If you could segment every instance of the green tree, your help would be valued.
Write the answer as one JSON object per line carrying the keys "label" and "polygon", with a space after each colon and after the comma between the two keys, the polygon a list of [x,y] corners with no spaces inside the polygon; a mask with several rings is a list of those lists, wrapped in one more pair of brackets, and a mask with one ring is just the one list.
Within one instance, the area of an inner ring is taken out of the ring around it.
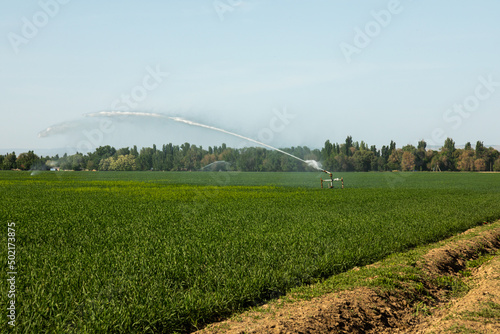
{"label": "green tree", "polygon": [[94,161],[90,159],[87,160],[86,169],[91,171],[96,170],[99,168],[99,165],[96,165]]}
{"label": "green tree", "polygon": [[322,160],[325,161],[329,160],[333,153],[333,146],[330,141],[331,140],[327,140],[325,143],[323,148],[321,152],[322,156]]}
{"label": "green tree", "polygon": [[116,158],[108,158],[111,160],[109,166],[109,170],[122,171],[133,171],[137,169],[136,166],[136,161],[134,156],[129,154],[127,155],[120,155]]}
{"label": "green tree", "polygon": [[69,156],[65,155],[61,160],[60,168],[64,170],[70,170],[79,171],[84,169],[87,164],[82,153],[76,153],[76,154]]}
{"label": "green tree", "polygon": [[486,170],[488,170],[492,171],[493,169],[494,164],[496,160],[500,155],[500,152],[491,147],[489,147],[486,151],[484,155],[484,159],[486,164]]}
{"label": "green tree", "polygon": [[495,161],[493,169],[495,171],[500,171],[500,158],[499,158]]}
{"label": "green tree", "polygon": [[116,157],[120,156],[121,155],[127,155],[131,154],[130,151],[129,147],[124,147],[126,148],[121,148],[115,151],[117,152],[113,155]]}
{"label": "green tree", "polygon": [[114,157],[110,157],[101,160],[98,167],[100,171],[106,171],[111,170],[110,168],[111,166],[114,162],[115,158]]}
{"label": "green tree", "polygon": [[373,152],[368,150],[362,149],[364,150],[356,151],[354,154],[352,158],[353,163],[355,171],[361,171],[366,172],[370,170],[371,168],[372,162],[376,158]]}
{"label": "green tree", "polygon": [[17,157],[14,151],[11,153],[7,154],[4,158],[2,162],[2,169],[7,170],[13,169],[16,168],[16,163]]}
{"label": "green tree", "polygon": [[87,169],[91,170],[97,168],[100,164],[101,160],[106,159],[110,157],[115,156],[116,152],[115,148],[109,145],[105,145],[107,146],[101,146],[96,149],[93,153],[89,153],[86,165]]}
{"label": "green tree", "polygon": [[440,169],[444,171],[447,170],[451,171],[456,169],[456,157],[455,152],[456,148],[455,147],[455,143],[451,138],[447,138],[445,141],[444,145],[441,149],[439,159],[439,165]]}
{"label": "green tree", "polygon": [[379,170],[387,170],[388,168],[387,164],[388,162],[389,157],[391,154],[391,152],[390,147],[383,145],[385,146],[382,146],[380,158],[378,163],[379,167]]}
{"label": "green tree", "polygon": [[136,145],[134,145],[130,152],[130,154],[136,157],[139,155],[138,150]]}
{"label": "green tree", "polygon": [[348,136],[345,141],[344,152],[343,152],[347,157],[352,156],[353,152],[351,149],[353,147],[353,143],[352,136]]}
{"label": "green tree", "polygon": [[240,150],[240,153],[238,161],[238,169],[242,171],[256,171],[256,170],[258,163],[256,157],[257,159],[257,157],[254,151],[255,148],[244,148]]}
{"label": "green tree", "polygon": [[477,159],[484,158],[485,152],[486,150],[482,141],[477,141],[475,151],[475,158]]}
{"label": "green tree", "polygon": [[340,154],[334,157],[334,168],[330,171],[353,171],[354,169],[351,161],[348,157],[343,154]]}
{"label": "green tree", "polygon": [[415,167],[416,169],[421,171],[423,170],[427,170],[426,152],[426,148],[427,144],[424,140],[422,140],[418,142],[417,150],[415,154]]}
{"label": "green tree", "polygon": [[37,155],[35,155],[33,151],[30,151],[26,153],[22,153],[17,157],[16,161],[16,165],[21,169],[24,170],[30,170],[32,166],[39,158]]}
{"label": "green tree", "polygon": [[154,151],[152,159],[152,166],[153,170],[166,170],[166,155],[164,152],[164,150],[157,150],[155,151]]}
{"label": "green tree", "polygon": [[426,170],[433,171],[435,171],[436,170],[438,165],[436,161],[436,158],[438,154],[438,152],[433,150],[427,150],[425,156],[426,166]]}
{"label": "green tree", "polygon": [[448,152],[452,153],[454,152],[456,148],[455,147],[455,143],[451,138],[447,138],[444,143],[444,146],[443,146]]}
{"label": "green tree", "polygon": [[395,142],[391,140],[389,148],[389,154],[390,154],[396,150],[396,144]]}
{"label": "green tree", "polygon": [[403,153],[402,149],[394,149],[390,155],[388,160],[387,165],[390,170],[400,170],[401,168],[402,151]]}
{"label": "green tree", "polygon": [[143,146],[140,151],[139,155],[136,160],[137,168],[137,169],[142,170],[151,170],[153,167],[153,158],[154,152],[153,148],[148,147],[144,148]]}

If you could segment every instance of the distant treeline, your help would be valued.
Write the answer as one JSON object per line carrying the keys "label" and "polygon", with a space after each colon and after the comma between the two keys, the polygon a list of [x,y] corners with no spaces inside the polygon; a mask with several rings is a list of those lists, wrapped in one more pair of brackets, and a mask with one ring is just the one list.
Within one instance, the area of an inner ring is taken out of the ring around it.
{"label": "distant treeline", "polygon": [[[206,170],[213,171],[221,170],[234,171],[313,171],[305,163],[279,152],[258,147],[242,148],[238,149],[226,147],[226,145],[205,148],[187,143],[178,146],[170,143],[159,148],[155,145],[138,150],[136,146],[117,149],[108,145],[99,147],[93,152],[85,154],[77,153],[72,155],[39,157],[32,151],[18,155],[14,152],[6,155],[0,155],[0,168],[6,170],[12,169],[31,170],[48,170],[52,168],[67,170],[131,171],[135,170],[182,171]],[[321,150],[301,146],[281,149],[303,160],[319,160],[328,171],[386,171],[390,170],[413,171],[500,171],[500,152],[493,148],[484,146],[482,141],[477,141],[474,148],[469,141],[464,148],[455,148],[455,142],[450,138],[446,139],[444,146],[437,150],[426,149],[427,145],[425,141],[420,141],[417,147],[409,145],[397,149],[394,141],[378,150],[375,145],[369,146],[363,142],[354,142],[349,135],[343,144],[332,144],[328,139]]]}

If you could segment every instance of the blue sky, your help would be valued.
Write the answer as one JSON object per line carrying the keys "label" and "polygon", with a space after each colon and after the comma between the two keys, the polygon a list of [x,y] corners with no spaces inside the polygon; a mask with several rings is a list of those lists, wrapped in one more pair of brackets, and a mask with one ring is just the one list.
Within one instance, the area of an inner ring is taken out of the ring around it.
{"label": "blue sky", "polygon": [[[109,144],[116,147],[190,143],[206,147],[226,143],[230,146],[255,146],[235,137],[155,117],[125,116],[103,119],[83,116],[103,110],[118,110],[158,113],[179,117],[236,132],[277,147],[305,145],[320,149],[326,140],[342,143],[348,135],[380,148],[394,139],[399,147],[424,139],[430,144],[441,145],[446,137],[452,137],[458,145],[479,140],[487,144],[500,144],[498,126],[500,119],[500,1],[459,2],[455,1],[312,1],[203,0],[197,1],[94,1],[42,0],[38,1],[3,1],[0,13],[0,149],[22,148],[37,149],[59,148],[83,150]],[[40,137],[39,133],[50,127],[57,130]]]}

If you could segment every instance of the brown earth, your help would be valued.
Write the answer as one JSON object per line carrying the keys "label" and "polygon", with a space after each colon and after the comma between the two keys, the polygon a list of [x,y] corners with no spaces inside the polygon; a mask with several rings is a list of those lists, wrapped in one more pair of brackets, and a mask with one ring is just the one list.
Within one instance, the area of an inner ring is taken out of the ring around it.
{"label": "brown earth", "polygon": [[[375,288],[359,287],[352,290],[331,293],[308,300],[302,300],[286,303],[274,302],[219,323],[213,324],[196,333],[202,334],[215,333],[500,333],[500,256],[496,252],[500,247],[500,226],[493,229],[477,232],[478,228],[463,233],[479,233],[470,239],[450,242],[441,247],[430,250],[417,264],[423,271],[425,279],[423,283],[426,292],[417,298],[403,288],[389,291]],[[450,297],[449,287],[455,282],[459,282],[458,286],[466,289],[459,297]],[[468,260],[477,259],[481,255],[481,266],[471,268],[466,265]],[[451,283],[446,286],[438,283],[443,281]]]}
{"label": "brown earth", "polygon": [[[425,319],[415,328],[414,333],[500,333],[500,257],[497,252],[484,264],[472,271],[466,282],[470,289],[465,295],[459,298],[454,298],[432,312],[432,316]],[[432,260],[428,269],[439,270],[444,273],[459,264],[463,267],[465,259],[473,257],[479,251],[492,252],[499,249],[499,233],[498,229],[484,236],[486,246],[482,251],[480,243],[475,239],[451,245],[442,252],[438,250],[431,251],[428,255]]]}
{"label": "brown earth", "polygon": [[486,264],[480,267],[469,280],[473,287],[464,297],[453,300],[433,313],[433,315],[424,321],[415,328],[415,333],[500,333],[500,256],[496,255]]}

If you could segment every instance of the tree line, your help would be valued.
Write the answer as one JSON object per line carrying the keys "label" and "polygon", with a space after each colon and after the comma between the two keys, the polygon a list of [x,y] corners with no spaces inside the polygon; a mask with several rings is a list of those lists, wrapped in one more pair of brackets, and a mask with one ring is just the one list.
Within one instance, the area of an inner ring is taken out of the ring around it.
{"label": "tree line", "polygon": [[[161,146],[144,147],[139,150],[136,146],[117,149],[109,145],[99,147],[94,151],[86,154],[80,153],[40,157],[32,151],[18,155],[14,152],[0,156],[0,169],[45,170],[58,167],[62,170],[139,171],[151,170],[164,171],[193,171],[197,170],[218,171],[268,171],[285,172],[314,170],[306,164],[280,152],[259,147],[231,148],[225,144],[206,148],[186,143],[178,146],[171,143]],[[420,141],[417,146],[407,145],[398,149],[394,141],[378,150],[375,145],[369,146],[364,142],[354,142],[351,136],[348,136],[344,143],[331,143],[328,139],[322,149],[312,149],[302,146],[281,149],[303,160],[314,160],[322,162],[324,169],[331,171],[390,171],[394,170],[407,171],[500,171],[500,152],[492,147],[485,147],[482,141],[477,141],[474,148],[469,141],[464,148],[456,148],[455,143],[451,138],[447,138],[443,146],[438,150],[427,149],[426,141]]]}
{"label": "tree line", "polygon": [[384,146],[379,150],[374,146],[369,146],[363,142],[353,142],[352,137],[348,136],[343,144],[333,144],[327,140],[323,149],[321,157],[325,168],[337,171],[388,171],[392,170],[409,171],[500,171],[500,152],[492,147],[485,147],[482,141],[477,141],[474,149],[469,141],[463,148],[456,148],[455,142],[450,138],[446,139],[443,146],[437,150],[427,149],[427,143],[423,140],[419,141],[417,146],[407,145],[401,148],[396,148],[396,143],[392,140],[388,146]]}

